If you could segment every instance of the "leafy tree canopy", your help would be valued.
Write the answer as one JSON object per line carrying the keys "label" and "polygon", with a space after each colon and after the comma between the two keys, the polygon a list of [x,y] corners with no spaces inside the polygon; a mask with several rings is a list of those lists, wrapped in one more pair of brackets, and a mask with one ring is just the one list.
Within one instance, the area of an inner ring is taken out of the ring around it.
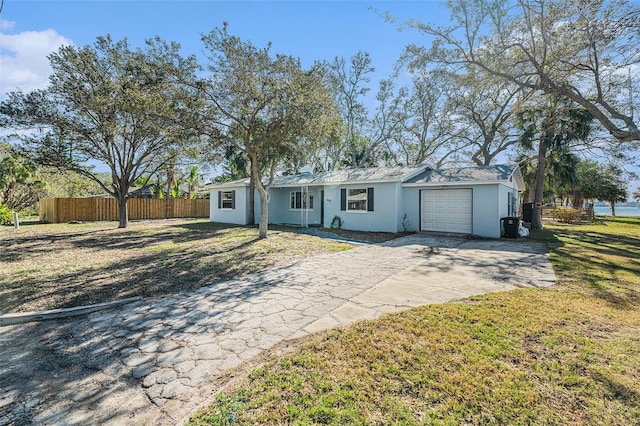
{"label": "leafy tree canopy", "polygon": [[9,209],[18,212],[35,204],[45,193],[45,184],[38,179],[35,165],[27,159],[20,156],[12,151],[8,146],[4,144],[0,146],[0,204],[5,205]]}
{"label": "leafy tree canopy", "polygon": [[588,111],[616,139],[621,142],[640,140],[637,118],[639,79],[635,69],[640,61],[640,32],[638,28],[640,13],[638,6],[624,0],[521,0],[514,2],[507,0],[448,0],[447,5],[451,12],[451,26],[438,26],[412,20],[407,25],[436,38],[430,47],[411,45],[409,50],[417,61],[439,63],[457,70],[472,67],[526,89],[566,98]]}
{"label": "leafy tree canopy", "polygon": [[577,178],[570,192],[573,196],[573,204],[577,207],[581,206],[585,200],[597,200],[609,202],[612,208],[612,212],[615,216],[615,203],[627,200],[626,180],[624,178],[624,171],[619,167],[613,164],[602,165],[594,161],[584,161],[579,164],[577,171]]}
{"label": "leafy tree canopy", "polygon": [[243,167],[240,163],[245,155],[249,162],[252,181],[260,196],[261,210],[259,234],[261,238],[266,238],[268,219],[267,196],[263,176],[270,180],[279,164],[286,160],[294,162],[305,154],[331,125],[331,113],[335,104],[325,84],[325,68],[317,64],[308,70],[303,70],[299,60],[287,55],[271,54],[270,45],[261,49],[228,33],[226,25],[221,29],[216,29],[203,37],[208,59],[207,67],[208,77],[196,84],[206,103],[201,120],[204,130],[218,146],[224,148],[238,159],[238,168]]}
{"label": "leafy tree canopy", "polygon": [[[38,164],[76,172],[94,181],[108,193],[118,199],[120,214],[120,228],[128,225],[126,201],[129,188],[141,175],[152,173],[173,159],[191,140],[194,132],[198,98],[180,82],[192,80],[196,68],[195,57],[183,58],[179,53],[179,44],[169,44],[157,38],[148,41],[144,49],[131,49],[126,40],[116,41],[107,36],[98,38],[94,45],[81,47],[65,46],[49,56],[52,72],[48,89],[26,93],[16,92],[8,94],[8,99],[0,104],[0,125],[24,130],[14,136],[23,142],[22,146]],[[98,160],[110,169],[111,181],[108,185],[86,163],[90,160]]]}

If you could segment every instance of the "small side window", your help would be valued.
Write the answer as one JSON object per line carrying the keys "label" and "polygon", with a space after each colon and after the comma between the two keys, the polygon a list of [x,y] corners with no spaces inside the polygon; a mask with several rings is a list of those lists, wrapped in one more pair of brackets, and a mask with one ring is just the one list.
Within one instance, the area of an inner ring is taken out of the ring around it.
{"label": "small side window", "polygon": [[224,209],[234,209],[235,207],[235,191],[223,191],[218,194],[220,194],[219,203],[219,208]]}

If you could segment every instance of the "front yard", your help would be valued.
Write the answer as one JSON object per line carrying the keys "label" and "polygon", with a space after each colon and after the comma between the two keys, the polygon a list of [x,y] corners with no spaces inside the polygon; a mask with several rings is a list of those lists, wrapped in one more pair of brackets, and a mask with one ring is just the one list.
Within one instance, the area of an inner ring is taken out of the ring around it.
{"label": "front yard", "polygon": [[215,403],[192,418],[190,425],[257,424],[400,424],[411,425],[434,424],[522,424],[621,425],[640,424],[640,219],[614,219],[586,226],[552,225],[532,237],[548,244],[558,283],[551,288],[518,290],[475,297],[468,301],[426,306],[321,334],[309,340],[289,355],[265,357],[273,360],[254,370],[238,384],[218,395]]}
{"label": "front yard", "polygon": [[224,279],[235,278],[269,268],[289,264],[304,257],[350,249],[352,245],[298,233],[296,229],[279,227],[271,230],[267,240],[257,240],[257,229],[253,227],[232,227],[201,220],[160,220],[133,222],[128,229],[117,229],[117,222],[95,222],[75,224],[46,224],[24,222],[17,231],[10,227],[0,227],[0,313],[43,310],[84,305],[135,296],[154,296],[192,290]]}

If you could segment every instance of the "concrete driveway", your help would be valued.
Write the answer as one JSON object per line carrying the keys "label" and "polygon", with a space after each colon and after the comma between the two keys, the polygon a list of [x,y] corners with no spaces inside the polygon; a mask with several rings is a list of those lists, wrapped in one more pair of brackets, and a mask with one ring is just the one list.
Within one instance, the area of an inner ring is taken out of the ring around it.
{"label": "concrete driveway", "polygon": [[213,395],[232,369],[246,363],[283,341],[418,305],[451,301],[482,293],[553,284],[555,279],[544,245],[526,241],[496,240],[474,240],[416,234],[379,245],[362,245],[352,250],[313,258],[237,280],[217,283],[189,294],[141,301],[87,315],[0,327],[0,425],[18,424],[176,424]]}

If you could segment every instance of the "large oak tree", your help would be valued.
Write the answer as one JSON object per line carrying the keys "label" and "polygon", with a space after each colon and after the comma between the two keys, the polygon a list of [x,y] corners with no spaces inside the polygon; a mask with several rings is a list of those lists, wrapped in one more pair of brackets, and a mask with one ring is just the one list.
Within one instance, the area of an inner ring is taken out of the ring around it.
{"label": "large oak tree", "polygon": [[461,67],[473,67],[528,90],[540,91],[548,95],[566,98],[588,111],[619,142],[640,140],[640,132],[637,119],[639,77],[636,69],[640,61],[640,33],[638,25],[640,14],[638,7],[624,0],[519,0],[515,2],[504,0],[449,0],[447,4],[451,12],[451,26],[440,26],[414,21],[407,24],[435,38],[432,44],[426,51],[419,46],[409,46],[418,55],[426,55],[426,60],[440,63],[457,69]]}
{"label": "large oak tree", "polygon": [[[148,41],[144,49],[131,49],[126,40],[115,42],[108,36],[98,38],[95,44],[82,47],[64,46],[49,56],[52,69],[49,85],[46,89],[27,93],[13,92],[0,106],[0,117],[3,126],[23,130],[14,136],[23,140],[23,146],[37,163],[76,172],[91,179],[119,201],[119,227],[128,227],[127,198],[129,189],[140,176],[154,173],[183,151],[192,137],[197,108],[197,96],[184,85],[179,83],[193,78],[196,67],[195,57],[183,58],[179,52],[179,45],[167,43],[157,38]],[[91,165],[90,160],[105,164],[110,171],[112,183],[107,185]]]}
{"label": "large oak tree", "polygon": [[[203,37],[208,62],[206,66],[209,75],[197,84],[206,104],[202,111],[202,122],[206,132],[218,146],[227,147],[245,154],[249,160],[251,181],[260,196],[260,207],[259,238],[266,238],[268,229],[268,187],[276,169],[282,162],[302,155],[305,146],[312,146],[328,128],[334,107],[334,103],[326,86],[325,67],[314,66],[307,70],[303,69],[299,60],[290,56],[279,54],[272,55],[269,46],[261,48],[228,33],[226,25],[221,29],[215,29]],[[250,213],[254,207],[250,202]]]}

